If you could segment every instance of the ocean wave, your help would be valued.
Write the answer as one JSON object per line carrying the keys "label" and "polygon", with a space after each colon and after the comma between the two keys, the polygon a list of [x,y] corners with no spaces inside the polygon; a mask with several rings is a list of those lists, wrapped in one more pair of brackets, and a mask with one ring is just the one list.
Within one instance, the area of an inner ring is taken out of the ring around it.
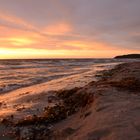
{"label": "ocean wave", "polygon": [[103,68],[107,67],[113,64],[114,63],[119,63],[120,61],[121,60],[109,59],[50,59],[42,60],[35,59],[37,60],[0,60],[0,93],[9,92],[9,91],[24,87],[42,83],[46,82],[60,78],[71,76],[71,75],[84,74],[84,73],[92,70],[96,71],[98,66],[95,69],[95,65],[99,64],[100,69]]}

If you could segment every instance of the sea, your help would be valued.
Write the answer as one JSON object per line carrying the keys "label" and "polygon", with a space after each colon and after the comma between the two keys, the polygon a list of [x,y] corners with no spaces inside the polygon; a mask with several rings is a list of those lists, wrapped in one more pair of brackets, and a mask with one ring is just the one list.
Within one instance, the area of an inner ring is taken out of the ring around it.
{"label": "sea", "polygon": [[[82,79],[82,83],[85,77],[86,82],[90,78],[91,82],[94,74],[98,71],[104,70],[105,69],[109,69],[116,65],[120,63],[133,61],[132,60],[128,60],[110,59],[16,59],[12,60],[0,60],[0,94],[12,91],[17,89],[39,84],[44,83],[58,79],[61,81],[62,78],[62,85],[63,83],[63,79],[65,78],[74,77],[78,79],[76,80]],[[86,78],[87,76],[88,78],[87,80]],[[85,75],[84,76],[84,77],[81,76]]]}

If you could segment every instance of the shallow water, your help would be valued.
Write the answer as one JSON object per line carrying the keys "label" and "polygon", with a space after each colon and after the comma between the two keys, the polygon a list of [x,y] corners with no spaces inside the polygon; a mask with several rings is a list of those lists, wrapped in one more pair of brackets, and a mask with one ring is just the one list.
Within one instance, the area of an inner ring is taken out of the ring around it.
{"label": "shallow water", "polygon": [[41,60],[0,60],[0,93],[2,93],[14,90],[20,88],[37,84],[43,83],[49,81],[58,79],[71,76],[74,75],[72,76],[79,74],[83,74],[92,70],[93,71],[94,66],[98,64],[109,64],[107,65],[102,66],[105,67],[114,63],[120,62],[120,60],[112,59],[43,59]]}

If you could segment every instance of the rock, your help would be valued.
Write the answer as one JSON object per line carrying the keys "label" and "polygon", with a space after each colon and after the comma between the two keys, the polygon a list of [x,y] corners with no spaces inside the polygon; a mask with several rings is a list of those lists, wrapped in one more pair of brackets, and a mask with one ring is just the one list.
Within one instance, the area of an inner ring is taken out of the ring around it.
{"label": "rock", "polygon": [[135,91],[139,92],[140,90],[139,86],[140,88],[140,80],[134,77],[126,77],[128,78],[123,78],[119,81],[112,81],[108,84],[110,84],[115,87],[122,89],[128,90],[131,91]]}
{"label": "rock", "polygon": [[59,100],[58,99],[57,97],[52,95],[53,96],[49,96],[48,99],[48,103],[53,103],[54,101],[54,103]]}
{"label": "rock", "polygon": [[34,134],[35,136],[33,128],[28,128],[24,127],[26,128],[21,128],[20,133],[20,140],[33,140],[34,138]]}
{"label": "rock", "polygon": [[7,104],[3,101],[1,101],[0,104],[0,109],[1,107],[6,108],[7,106]]}
{"label": "rock", "polygon": [[0,103],[0,107],[1,107],[3,103],[1,101]]}
{"label": "rock", "polygon": [[1,118],[0,120],[0,124],[1,123],[5,125],[7,125],[11,124],[11,118],[7,118],[9,117],[5,118]]}

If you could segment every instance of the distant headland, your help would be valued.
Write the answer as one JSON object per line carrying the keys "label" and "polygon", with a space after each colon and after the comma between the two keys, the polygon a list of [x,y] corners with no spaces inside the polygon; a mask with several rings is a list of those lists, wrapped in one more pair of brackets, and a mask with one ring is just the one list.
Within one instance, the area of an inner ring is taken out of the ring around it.
{"label": "distant headland", "polygon": [[127,58],[130,59],[128,58],[132,59],[139,58],[140,60],[140,54],[127,54],[129,55],[124,55],[116,56],[115,59],[123,59]]}

